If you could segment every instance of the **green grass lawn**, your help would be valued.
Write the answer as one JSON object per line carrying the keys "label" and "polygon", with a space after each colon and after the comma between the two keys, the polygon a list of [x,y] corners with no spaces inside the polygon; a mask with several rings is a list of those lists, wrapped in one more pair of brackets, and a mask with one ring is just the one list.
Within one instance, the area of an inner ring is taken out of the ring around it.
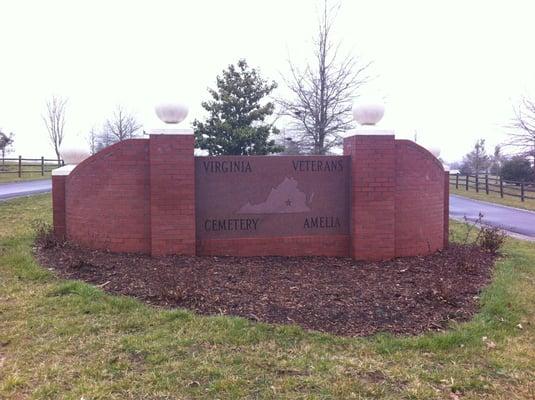
{"label": "green grass lawn", "polygon": [[[281,326],[250,322],[242,318],[218,316],[204,317],[185,310],[164,310],[151,307],[129,298],[108,295],[98,288],[81,282],[59,280],[35,263],[31,252],[33,236],[30,226],[32,220],[39,218],[50,221],[50,194],[0,203],[0,398],[5,399],[274,399],[535,399],[535,244],[509,239],[504,250],[505,257],[497,263],[492,285],[481,294],[482,311],[470,322],[453,326],[447,332],[426,334],[418,337],[397,337],[382,335],[366,338],[346,338],[306,331],[296,326]],[[453,223],[454,236],[461,237],[462,225]]]}
{"label": "green grass lawn", "polygon": [[484,190],[477,193],[473,188],[467,191],[459,185],[459,189],[455,189],[455,185],[450,185],[450,194],[454,194],[466,197],[473,199],[485,201],[504,205],[514,207],[535,211],[535,200],[529,200],[527,199],[523,202],[518,198],[510,196],[504,196],[504,198],[501,198],[499,193],[490,192],[488,196]]}
{"label": "green grass lawn", "polygon": [[[44,175],[41,175],[41,165],[39,164],[34,165],[26,167],[23,167],[21,177],[18,177],[18,165],[10,163],[6,163],[4,166],[0,166],[0,183],[14,182],[30,180],[42,179],[46,179],[51,177],[51,171],[46,171],[45,169]],[[50,169],[55,168],[52,166],[46,164],[46,169]],[[6,170],[11,172],[5,172]]]}

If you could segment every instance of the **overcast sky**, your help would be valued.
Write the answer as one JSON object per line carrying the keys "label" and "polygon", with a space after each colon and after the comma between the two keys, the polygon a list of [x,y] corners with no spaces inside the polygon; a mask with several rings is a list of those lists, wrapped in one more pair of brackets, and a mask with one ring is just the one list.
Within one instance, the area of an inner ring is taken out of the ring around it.
{"label": "overcast sky", "polygon": [[[200,102],[208,97],[206,88],[214,85],[216,75],[229,64],[243,57],[267,78],[281,82],[280,75],[286,73],[288,56],[299,66],[312,54],[312,40],[317,24],[317,3],[311,0],[292,0],[94,1],[6,1],[0,2],[0,128],[16,135],[15,155],[32,156],[53,155],[41,117],[47,98],[54,94],[69,97],[66,129],[69,135],[85,136],[92,126],[100,126],[118,103],[135,112],[147,130],[159,124],[152,109],[159,100],[173,98],[186,102],[191,112],[183,125],[188,127],[194,119],[204,117]],[[535,4],[531,1],[348,1],[344,1],[335,26],[336,40],[342,40],[346,49],[366,61],[374,61],[370,73],[377,77],[365,90],[365,95],[385,98],[386,112],[381,125],[395,130],[398,137],[413,138],[416,130],[419,142],[441,147],[443,158],[449,161],[461,158],[480,136],[486,138],[490,149],[505,139],[505,125],[512,116],[512,107],[522,94],[535,94],[535,51],[533,47]]]}

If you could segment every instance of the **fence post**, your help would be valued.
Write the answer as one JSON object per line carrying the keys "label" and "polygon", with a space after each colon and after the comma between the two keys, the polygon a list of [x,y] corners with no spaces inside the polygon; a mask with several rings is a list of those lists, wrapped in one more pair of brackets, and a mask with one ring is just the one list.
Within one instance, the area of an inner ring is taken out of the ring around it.
{"label": "fence post", "polygon": [[488,177],[488,173],[486,173],[485,176],[485,186],[486,194],[489,195],[489,190]]}
{"label": "fence post", "polygon": [[476,188],[476,193],[479,193],[479,176],[476,172],[475,178]]}
{"label": "fence post", "polygon": [[521,201],[524,202],[524,184],[522,181],[521,186]]}
{"label": "fence post", "polygon": [[456,174],[456,189],[460,188],[459,187],[459,174]]}
{"label": "fence post", "polygon": [[504,197],[503,186],[503,180],[501,176],[500,177],[500,195],[502,199]]}
{"label": "fence post", "polygon": [[469,175],[466,175],[466,179],[465,188],[467,192],[469,189]]}
{"label": "fence post", "polygon": [[44,156],[42,156],[41,159],[41,175],[44,176]]}
{"label": "fence post", "polygon": [[18,163],[18,175],[19,179],[21,177],[22,169],[22,158],[19,154]]}

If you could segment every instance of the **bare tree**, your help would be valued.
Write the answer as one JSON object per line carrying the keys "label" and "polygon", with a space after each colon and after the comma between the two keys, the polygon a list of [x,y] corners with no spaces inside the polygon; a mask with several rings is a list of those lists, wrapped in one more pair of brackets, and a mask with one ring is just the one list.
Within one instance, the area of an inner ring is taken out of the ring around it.
{"label": "bare tree", "polygon": [[49,138],[54,148],[59,166],[61,162],[61,157],[59,149],[64,138],[65,114],[67,99],[55,95],[46,102],[46,114],[42,116],[44,122],[47,129]]}
{"label": "bare tree", "polygon": [[104,130],[109,134],[114,137],[115,141],[121,141],[130,138],[135,137],[137,132],[141,127],[135,116],[131,113],[127,111],[121,106],[117,106],[114,112],[112,117],[107,120],[104,125]]}
{"label": "bare tree", "polygon": [[96,145],[95,152],[97,152],[119,141],[106,127],[105,124],[102,129],[98,134],[97,132],[97,141]]}
{"label": "bare tree", "polygon": [[14,140],[14,133],[6,134],[0,130],[0,150],[2,154],[2,166],[6,165],[5,164],[5,154],[10,152],[10,146],[13,144]]}
{"label": "bare tree", "polygon": [[92,127],[89,132],[86,139],[90,149],[90,153],[91,155],[95,154],[98,150],[99,136],[99,134],[95,128],[96,127]]}
{"label": "bare tree", "polygon": [[366,73],[370,63],[362,64],[359,59],[350,53],[343,57],[339,56],[341,42],[333,43],[331,36],[336,15],[340,8],[340,4],[330,7],[325,0],[318,20],[318,33],[314,41],[314,59],[302,70],[289,60],[290,73],[289,77],[283,79],[292,94],[291,100],[278,99],[282,115],[288,117],[292,120],[291,130],[298,133],[295,139],[299,146],[315,154],[324,154],[342,141],[339,134],[351,128],[353,123],[351,113],[352,99],[358,96],[358,91],[369,79]]}
{"label": "bare tree", "polygon": [[524,96],[521,100],[520,105],[514,109],[515,116],[510,126],[513,130],[509,134],[509,141],[507,145],[518,149],[519,155],[535,157],[535,102],[532,100]]}

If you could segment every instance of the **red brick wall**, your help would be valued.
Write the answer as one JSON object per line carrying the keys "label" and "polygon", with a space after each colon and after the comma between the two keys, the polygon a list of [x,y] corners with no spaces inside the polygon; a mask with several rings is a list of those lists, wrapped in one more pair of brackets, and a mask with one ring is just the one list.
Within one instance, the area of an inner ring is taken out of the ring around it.
{"label": "red brick wall", "polygon": [[444,247],[444,221],[447,220],[444,183],[444,170],[441,163],[426,149],[409,140],[396,140],[396,150],[395,233],[395,256],[422,255],[436,251]]}
{"label": "red brick wall", "polygon": [[195,255],[195,190],[194,139],[193,135],[150,135],[150,219],[151,241],[151,254],[155,256],[171,254]]}
{"label": "red brick wall", "polygon": [[53,207],[53,220],[54,232],[55,236],[62,240],[65,238],[66,234],[65,204],[65,192],[66,176],[52,176],[52,185]]}
{"label": "red brick wall", "polygon": [[350,235],[333,234],[327,235],[195,240],[195,168],[192,135],[151,135],[150,139],[131,139],[111,146],[84,161],[67,177],[57,176],[53,177],[53,199],[54,227],[56,234],[87,247],[122,252],[135,252],[148,253],[156,256],[165,254],[232,255],[282,255],[286,256],[311,255],[351,256],[360,259],[376,260],[402,256],[425,254],[447,246],[448,190],[447,178],[439,161],[426,150],[414,143],[404,140],[394,140],[394,136],[353,136],[344,140],[344,153],[350,156],[351,174],[349,191]]}
{"label": "red brick wall", "polygon": [[270,255],[291,256],[338,256],[345,257],[349,256],[349,251],[350,237],[347,235],[331,235],[319,236],[314,236],[263,237],[249,238],[221,239],[199,240],[197,244],[197,255],[264,256]]}
{"label": "red brick wall", "polygon": [[150,249],[149,174],[149,141],[145,139],[129,139],[111,146],[80,163],[66,179],[66,216],[67,238],[84,246],[97,249],[102,249],[119,252],[139,252],[148,253]]}
{"label": "red brick wall", "polygon": [[344,155],[351,155],[350,202],[350,212],[351,257],[358,259],[376,260],[393,258],[395,254],[394,226],[395,222],[395,160],[396,152],[394,135],[357,135],[344,139]]}

